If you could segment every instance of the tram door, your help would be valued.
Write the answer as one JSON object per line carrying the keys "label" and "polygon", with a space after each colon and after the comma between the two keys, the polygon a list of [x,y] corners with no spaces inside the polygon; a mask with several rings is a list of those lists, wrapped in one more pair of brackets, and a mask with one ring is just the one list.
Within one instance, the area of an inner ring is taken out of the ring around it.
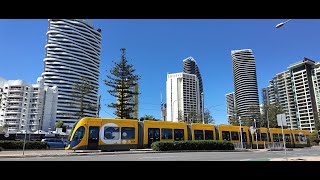
{"label": "tram door", "polygon": [[152,143],[156,141],[160,141],[160,129],[158,128],[148,128],[148,148],[150,148]]}
{"label": "tram door", "polygon": [[99,137],[99,126],[90,126],[89,129],[88,144],[88,148],[86,149],[93,150],[98,149]]}

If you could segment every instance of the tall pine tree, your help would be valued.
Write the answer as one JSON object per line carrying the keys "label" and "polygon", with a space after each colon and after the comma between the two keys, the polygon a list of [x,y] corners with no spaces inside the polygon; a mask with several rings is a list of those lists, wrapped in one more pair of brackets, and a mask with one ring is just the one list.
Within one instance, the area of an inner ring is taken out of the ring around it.
{"label": "tall pine tree", "polygon": [[134,111],[134,107],[136,104],[130,100],[134,97],[140,94],[134,90],[137,83],[140,78],[140,76],[134,74],[136,70],[133,65],[129,64],[126,58],[125,48],[121,48],[121,58],[119,62],[113,61],[114,67],[110,71],[111,75],[107,75],[107,79],[103,82],[112,89],[108,90],[109,94],[117,98],[117,102],[108,104],[108,107],[115,108],[116,110],[114,113],[118,118],[123,119],[132,119],[132,115],[131,115]]}

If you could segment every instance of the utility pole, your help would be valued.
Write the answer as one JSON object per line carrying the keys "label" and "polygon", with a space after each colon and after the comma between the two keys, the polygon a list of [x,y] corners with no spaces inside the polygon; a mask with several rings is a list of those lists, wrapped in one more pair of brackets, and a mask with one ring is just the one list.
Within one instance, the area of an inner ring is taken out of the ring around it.
{"label": "utility pole", "polygon": [[238,116],[239,117],[240,131],[240,137],[241,149],[243,149],[242,135],[241,121],[241,117],[239,116]]}
{"label": "utility pole", "polygon": [[26,141],[27,131],[28,128],[26,123],[25,128],[25,133],[23,147],[23,156],[24,154]]}
{"label": "utility pole", "polygon": [[254,119],[255,129],[255,130],[256,144],[258,150],[258,143],[257,132],[256,119]]}

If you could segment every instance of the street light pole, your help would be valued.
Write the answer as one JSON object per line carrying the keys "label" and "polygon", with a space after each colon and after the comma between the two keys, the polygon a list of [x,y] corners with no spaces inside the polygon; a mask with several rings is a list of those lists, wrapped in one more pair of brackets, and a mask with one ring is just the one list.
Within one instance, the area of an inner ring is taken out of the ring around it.
{"label": "street light pole", "polygon": [[256,130],[255,132],[256,140],[256,144],[258,150],[258,145],[257,132],[256,119],[254,119],[255,129]]}
{"label": "street light pole", "polygon": [[241,121],[241,117],[239,116],[240,132],[240,137],[241,149],[243,149],[242,135]]}
{"label": "street light pole", "polygon": [[26,141],[27,131],[27,126],[26,124],[25,128],[26,126],[24,139],[23,148],[23,156],[24,154]]}

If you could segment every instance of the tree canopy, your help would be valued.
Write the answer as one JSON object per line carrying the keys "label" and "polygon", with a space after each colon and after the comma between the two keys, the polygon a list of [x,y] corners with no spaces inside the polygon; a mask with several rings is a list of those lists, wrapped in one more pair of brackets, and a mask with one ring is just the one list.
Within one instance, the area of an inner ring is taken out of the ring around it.
{"label": "tree canopy", "polygon": [[113,61],[114,67],[110,70],[110,74],[107,75],[107,79],[104,80],[105,84],[111,88],[108,91],[111,96],[116,97],[116,103],[112,102],[107,106],[116,109],[114,113],[118,118],[123,119],[132,119],[132,113],[134,112],[134,108],[137,104],[132,100],[134,96],[138,96],[139,92],[135,91],[133,87],[137,85],[140,76],[135,74],[135,69],[133,65],[128,63],[126,56],[126,49],[121,47],[121,57],[119,62]]}

